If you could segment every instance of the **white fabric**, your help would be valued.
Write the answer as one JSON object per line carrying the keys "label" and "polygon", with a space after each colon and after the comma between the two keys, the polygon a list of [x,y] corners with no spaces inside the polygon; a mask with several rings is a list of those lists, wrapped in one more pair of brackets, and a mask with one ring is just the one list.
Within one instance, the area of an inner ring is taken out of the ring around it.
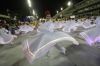
{"label": "white fabric", "polygon": [[66,21],[63,21],[62,23],[62,27],[65,27]]}
{"label": "white fabric", "polygon": [[[43,56],[54,46],[56,46],[54,45],[61,41],[65,40],[70,41],[77,45],[79,45],[79,44],[74,38],[67,34],[63,32],[54,32],[54,24],[51,22],[49,21],[45,23],[40,26],[39,25],[38,31],[40,31],[40,33],[27,40],[22,43],[23,48],[22,46],[26,59],[27,58],[30,63],[32,63],[33,60],[34,62],[34,60],[39,58]],[[58,47],[61,51],[65,51],[62,49],[65,47]]]}
{"label": "white fabric", "polygon": [[72,31],[70,30],[75,31],[79,25],[78,22],[77,24],[75,20],[72,20],[67,23],[66,24],[64,28],[63,27],[62,31],[66,32],[70,32]]}
{"label": "white fabric", "polygon": [[0,29],[0,30],[1,42],[0,40],[1,44],[7,44],[11,43],[14,39],[14,36],[10,34],[8,34],[4,32],[6,30],[4,28]]}
{"label": "white fabric", "polygon": [[19,28],[20,32],[23,34],[24,33],[25,34],[29,32],[35,30],[33,29],[34,27],[33,26],[25,25],[21,25]]}
{"label": "white fabric", "polygon": [[53,28],[54,30],[54,26],[53,22],[48,22],[50,21],[46,22],[38,27],[37,31],[43,33],[48,32],[52,32],[50,33],[54,32]]}
{"label": "white fabric", "polygon": [[19,27],[19,30],[25,32],[25,33],[29,32],[24,25],[23,25]]}
{"label": "white fabric", "polygon": [[100,36],[100,17],[99,17],[95,20],[96,26],[96,27],[91,29],[84,32],[80,33],[83,37],[88,43],[90,45],[92,45],[99,40]]}
{"label": "white fabric", "polygon": [[20,34],[20,30],[18,29],[19,30],[15,30],[15,34]]}
{"label": "white fabric", "polygon": [[92,21],[89,19],[88,19],[84,22],[83,27],[87,29],[90,28],[97,26],[95,24],[91,24]]}
{"label": "white fabric", "polygon": [[83,23],[80,18],[79,20],[78,18],[77,22],[81,27],[83,24]]}
{"label": "white fabric", "polygon": [[93,21],[96,23],[96,26],[100,26],[100,16],[96,16],[98,17]]}
{"label": "white fabric", "polygon": [[63,24],[60,22],[55,22],[54,25],[55,29],[58,29],[63,27]]}
{"label": "white fabric", "polygon": [[53,33],[43,33],[36,36],[28,40],[24,41],[22,45],[23,45],[23,50],[26,57],[31,64],[33,60],[34,62],[34,60],[39,58],[43,56],[56,44],[61,41],[65,40],[70,41],[77,45],[79,45],[79,43],[72,37],[65,33],[61,32],[57,32]]}
{"label": "white fabric", "polygon": [[0,44],[3,44],[4,41],[2,37],[0,35]]}

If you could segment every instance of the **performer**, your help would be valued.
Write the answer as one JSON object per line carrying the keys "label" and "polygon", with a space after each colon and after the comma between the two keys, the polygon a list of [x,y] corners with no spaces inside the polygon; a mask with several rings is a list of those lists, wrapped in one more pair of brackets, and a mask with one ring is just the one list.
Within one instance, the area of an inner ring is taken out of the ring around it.
{"label": "performer", "polygon": [[67,32],[76,31],[76,30],[79,25],[77,22],[78,21],[72,20],[68,20],[68,21],[65,26],[62,30],[62,31]]}
{"label": "performer", "polygon": [[[50,20],[46,22],[40,26],[39,27],[37,30],[39,33],[39,34],[42,33],[54,33],[54,25],[52,21]],[[63,52],[61,53],[66,54],[66,49],[60,45],[56,44],[55,47],[59,50],[61,51],[59,52]]]}
{"label": "performer", "polygon": [[91,22],[94,22],[89,18],[87,18],[83,24],[83,26],[85,29],[89,29],[95,27],[96,25],[95,24],[91,24]]}
{"label": "performer", "polygon": [[100,16],[96,18],[94,22],[96,25],[96,27],[86,31],[79,34],[88,42],[88,44],[92,46],[93,44],[94,46],[94,43],[98,41],[100,37],[99,38],[100,34]]}
{"label": "performer", "polygon": [[31,38],[23,42],[22,43],[23,51],[25,55],[25,56],[31,64],[33,60],[34,62],[34,60],[39,58],[43,56],[48,53],[50,49],[54,46],[58,49],[63,53],[65,54],[66,49],[58,44],[60,41],[64,41],[65,40],[70,41],[77,45],[79,45],[79,44],[74,38],[67,34],[66,33],[57,31],[58,32],[54,32],[54,28],[53,30],[54,26],[53,21],[52,23],[50,19],[48,20],[37,29],[39,33]]}

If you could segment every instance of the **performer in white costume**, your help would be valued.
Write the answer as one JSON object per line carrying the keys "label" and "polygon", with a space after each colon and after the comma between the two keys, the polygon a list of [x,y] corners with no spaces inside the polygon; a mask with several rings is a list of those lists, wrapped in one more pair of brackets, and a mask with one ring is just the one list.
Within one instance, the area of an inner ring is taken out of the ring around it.
{"label": "performer in white costume", "polygon": [[11,44],[15,37],[16,39],[17,37],[16,36],[9,34],[8,35],[5,31],[7,30],[5,28],[1,28],[0,31],[0,44]]}
{"label": "performer in white costume", "polygon": [[86,19],[84,23],[83,22],[83,27],[86,29],[92,28],[96,26],[95,24],[91,24],[92,20],[90,19]]}
{"label": "performer in white costume", "polygon": [[75,31],[79,25],[75,20],[69,20],[66,24],[64,28],[63,27],[62,31],[66,32],[70,32],[72,31],[70,30]]}
{"label": "performer in white costume", "polygon": [[55,29],[58,30],[62,28],[63,27],[63,23],[59,21],[56,21],[54,24]]}
{"label": "performer in white costume", "polygon": [[38,34],[27,40],[23,42],[22,43],[23,49],[25,56],[31,64],[33,60],[34,62],[34,60],[39,58],[43,56],[48,53],[50,49],[54,46],[58,49],[61,50],[59,51],[65,54],[66,49],[58,44],[58,42],[63,41],[65,40],[70,41],[77,45],[79,45],[79,44],[74,38],[67,34],[63,32],[59,32],[58,30],[58,32],[54,32],[54,26],[53,22],[49,21],[46,22],[40,26],[39,26],[37,30],[38,32]]}
{"label": "performer in white costume", "polygon": [[79,34],[83,36],[82,37],[88,42],[88,44],[92,46],[93,44],[94,46],[94,43],[98,41],[100,37],[100,15],[99,18],[98,16],[94,22],[96,23],[96,27],[91,29],[81,33]]}
{"label": "performer in white costume", "polygon": [[[39,33],[54,33],[54,25],[52,21],[47,21],[47,22],[40,26],[39,27],[37,30]],[[67,50],[65,48],[57,44],[54,46],[64,54],[66,54],[65,51]],[[59,26],[59,25],[58,24],[58,26]]]}

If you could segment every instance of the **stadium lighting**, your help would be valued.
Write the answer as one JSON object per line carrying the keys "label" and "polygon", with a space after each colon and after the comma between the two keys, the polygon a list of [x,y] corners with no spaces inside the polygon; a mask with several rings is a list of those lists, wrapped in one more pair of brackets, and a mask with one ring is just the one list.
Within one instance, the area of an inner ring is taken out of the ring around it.
{"label": "stadium lighting", "polygon": [[58,11],[57,12],[58,14]]}
{"label": "stadium lighting", "polygon": [[70,0],[67,4],[68,6],[72,6],[70,5],[72,4]]}
{"label": "stadium lighting", "polygon": [[27,0],[29,7],[33,6],[31,5],[31,1],[29,0]]}
{"label": "stadium lighting", "polygon": [[35,11],[33,9],[33,15],[35,15]]}
{"label": "stadium lighting", "polygon": [[61,9],[62,10],[63,10],[62,6]]}

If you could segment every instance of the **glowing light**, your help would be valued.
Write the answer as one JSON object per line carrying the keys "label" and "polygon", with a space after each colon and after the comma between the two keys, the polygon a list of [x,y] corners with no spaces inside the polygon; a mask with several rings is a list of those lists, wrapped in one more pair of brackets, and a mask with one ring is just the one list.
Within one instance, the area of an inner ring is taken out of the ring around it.
{"label": "glowing light", "polygon": [[33,9],[33,15],[35,15],[35,11]]}
{"label": "glowing light", "polygon": [[57,12],[58,14],[58,11]]}
{"label": "glowing light", "polygon": [[62,10],[63,10],[62,6],[61,9]]}
{"label": "glowing light", "polygon": [[27,0],[28,2],[29,7],[31,7],[31,1],[29,0]]}
{"label": "glowing light", "polygon": [[69,6],[72,4],[70,0],[67,4]]}

